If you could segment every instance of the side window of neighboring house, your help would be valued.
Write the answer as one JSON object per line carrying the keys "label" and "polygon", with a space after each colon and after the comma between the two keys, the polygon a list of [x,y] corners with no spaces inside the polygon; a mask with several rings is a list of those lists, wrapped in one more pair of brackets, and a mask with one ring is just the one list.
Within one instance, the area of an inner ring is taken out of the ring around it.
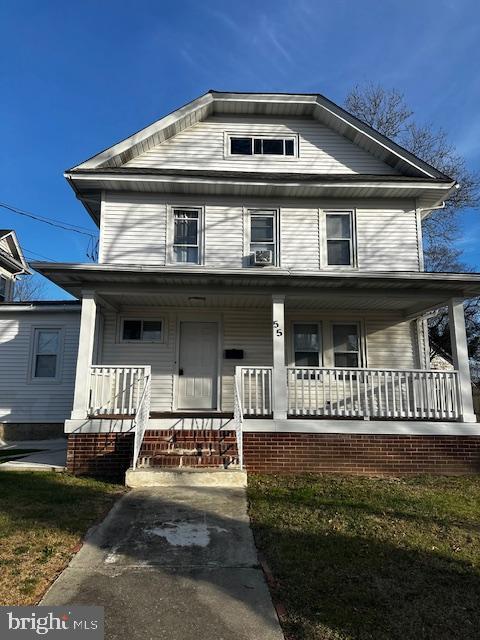
{"label": "side window of neighboring house", "polygon": [[61,341],[62,333],[61,329],[47,328],[36,328],[34,331],[31,377],[34,379],[54,380],[59,378],[60,372],[60,365]]}
{"label": "side window of neighboring house", "polygon": [[173,208],[173,253],[172,258],[173,262],[185,264],[200,264],[201,211],[196,209]]}
{"label": "side window of neighboring house", "polygon": [[321,325],[317,323],[295,323],[293,326],[293,335],[294,363],[296,367],[315,367],[322,366],[322,352]]}
{"label": "side window of neighboring house", "polygon": [[253,258],[253,263],[260,264],[259,261],[255,262],[255,258],[256,252],[263,252],[259,255],[264,257],[263,264],[277,265],[278,261],[278,250],[277,246],[278,232],[278,212],[275,210],[251,210],[249,213],[250,220],[249,249],[250,254]]}
{"label": "side window of neighboring house", "polygon": [[326,219],[327,264],[330,266],[354,266],[354,260],[353,216],[351,211],[342,212],[326,212]]}
{"label": "side window of neighboring house", "polygon": [[6,301],[7,291],[7,279],[3,276],[0,275],[0,302],[4,302]]}
{"label": "side window of neighboring house", "polygon": [[121,331],[121,338],[122,342],[163,342],[163,321],[160,319],[135,319],[125,318],[122,320]]}
{"label": "side window of neighboring house", "polygon": [[355,368],[361,366],[360,349],[360,343],[359,328],[358,324],[348,324],[332,324],[332,334],[334,358],[334,367],[341,367]]}

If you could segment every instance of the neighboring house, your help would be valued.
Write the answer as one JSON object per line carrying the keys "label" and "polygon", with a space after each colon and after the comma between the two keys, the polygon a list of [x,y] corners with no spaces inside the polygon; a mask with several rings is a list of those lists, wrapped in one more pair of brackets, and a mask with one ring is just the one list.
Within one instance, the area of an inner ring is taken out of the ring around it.
{"label": "neighboring house", "polygon": [[63,434],[65,420],[70,416],[72,410],[81,304],[77,301],[42,301],[14,302],[15,278],[20,275],[30,276],[31,272],[22,251],[14,230],[0,230],[0,439],[39,439]]}
{"label": "neighboring house", "polygon": [[0,440],[39,439],[62,435],[65,421],[72,411],[80,318],[80,303],[76,301],[39,301],[35,302],[13,302],[0,304]]}
{"label": "neighboring house", "polygon": [[14,297],[15,280],[17,276],[31,273],[22,252],[14,230],[0,229],[0,303],[12,301]]}
{"label": "neighboring house", "polygon": [[[457,188],[455,181],[392,142],[322,96],[306,94],[251,94],[210,92],[65,173],[67,180],[100,230],[99,264],[35,263],[35,269],[83,301],[73,410],[64,427],[69,436],[68,466],[74,473],[120,474],[130,463],[155,466],[215,466],[242,463],[252,471],[343,471],[361,473],[471,472],[480,468],[480,431],[474,423],[462,300],[480,294],[480,274],[424,273],[421,222]],[[450,314],[454,371],[430,371],[423,314],[448,304]]]}

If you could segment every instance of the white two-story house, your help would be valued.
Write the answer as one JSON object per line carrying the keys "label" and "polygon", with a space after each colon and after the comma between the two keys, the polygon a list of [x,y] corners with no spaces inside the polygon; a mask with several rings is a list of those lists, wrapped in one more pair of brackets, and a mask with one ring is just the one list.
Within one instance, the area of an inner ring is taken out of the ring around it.
{"label": "white two-story house", "polygon": [[[480,435],[473,412],[462,300],[480,294],[480,274],[424,273],[421,222],[459,186],[453,180],[373,130],[324,97],[314,94],[255,94],[210,92],[66,172],[66,179],[100,229],[98,264],[34,263],[36,269],[82,301],[79,344],[73,410],[64,427],[69,436],[69,468],[78,473],[99,473],[128,466],[226,466],[239,463],[254,471],[293,471],[416,472],[430,470],[457,472],[474,469],[480,459]],[[424,313],[445,306],[449,306],[454,371],[430,371]]]}

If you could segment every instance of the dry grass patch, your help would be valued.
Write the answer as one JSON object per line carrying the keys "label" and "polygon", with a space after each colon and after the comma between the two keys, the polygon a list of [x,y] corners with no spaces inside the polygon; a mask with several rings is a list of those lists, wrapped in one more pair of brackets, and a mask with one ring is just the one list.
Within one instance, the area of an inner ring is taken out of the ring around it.
{"label": "dry grass patch", "polygon": [[287,612],[284,623],[288,637],[297,640],[472,640],[480,636],[480,477],[425,477],[404,479],[380,479],[331,476],[249,476],[250,511],[257,545],[265,557],[277,581],[272,594],[285,605]]}
{"label": "dry grass patch", "polygon": [[0,469],[0,605],[24,605],[37,603],[51,583],[66,565],[75,551],[89,527],[104,516],[117,497],[125,491],[123,487],[88,479],[78,478],[65,474],[46,472],[9,471]]}

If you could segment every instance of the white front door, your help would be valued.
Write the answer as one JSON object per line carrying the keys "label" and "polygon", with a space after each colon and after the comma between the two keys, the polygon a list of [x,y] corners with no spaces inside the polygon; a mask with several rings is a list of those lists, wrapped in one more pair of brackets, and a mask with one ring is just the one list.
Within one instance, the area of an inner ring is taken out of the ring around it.
{"label": "white front door", "polygon": [[199,322],[181,321],[180,326],[180,336],[178,390],[177,408],[190,410],[197,409],[216,409],[218,347],[218,324],[214,322]]}

